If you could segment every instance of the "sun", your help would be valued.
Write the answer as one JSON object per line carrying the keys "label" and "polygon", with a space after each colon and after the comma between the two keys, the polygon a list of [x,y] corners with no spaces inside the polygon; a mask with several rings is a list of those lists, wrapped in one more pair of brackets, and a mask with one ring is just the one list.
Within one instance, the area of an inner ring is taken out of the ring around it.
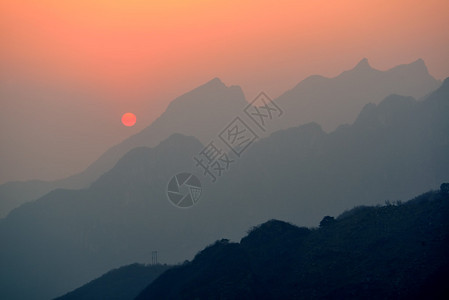
{"label": "sun", "polygon": [[136,122],[136,115],[132,113],[129,112],[122,115],[121,121],[125,126],[130,127],[134,126]]}

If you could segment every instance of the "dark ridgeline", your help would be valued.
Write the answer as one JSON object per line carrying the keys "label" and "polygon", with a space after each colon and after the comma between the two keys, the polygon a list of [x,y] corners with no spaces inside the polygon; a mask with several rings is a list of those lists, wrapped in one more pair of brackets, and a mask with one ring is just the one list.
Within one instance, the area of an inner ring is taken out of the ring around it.
{"label": "dark ridgeline", "polygon": [[151,265],[131,264],[133,265],[126,266],[116,269],[110,271],[98,278],[90,282],[75,290],[55,299],[56,300],[77,300],[81,299],[86,300],[97,300],[101,299],[116,300],[129,300],[133,299],[151,282],[171,267],[164,265]]}
{"label": "dark ridgeline", "polygon": [[[0,186],[0,218],[5,216],[9,211],[23,203],[36,199],[57,188],[86,188],[104,173],[112,168],[119,159],[132,148],[140,146],[153,147],[174,133],[179,133],[198,138],[202,143],[206,143],[212,138],[232,119],[238,114],[247,103],[240,87],[236,86],[227,87],[216,77],[209,82],[175,99],[158,119],[142,131],[108,150],[84,171],[68,178],[51,182],[34,181],[7,183]],[[327,78],[320,76],[310,76],[275,100],[284,108],[285,113],[282,119],[276,121],[272,131],[305,124],[311,122],[315,122],[321,125],[325,131],[329,131],[344,123],[352,123],[365,104],[372,103],[377,104],[390,94],[409,96],[419,99],[437,88],[441,82],[430,76],[422,59],[412,63],[398,66],[386,71],[376,70],[370,67],[367,60],[363,59],[351,70],[346,71],[334,78]]]}
{"label": "dark ridgeline", "polygon": [[327,135],[316,123],[277,132],[253,145],[218,183],[208,185],[208,179],[198,174],[204,186],[204,193],[198,205],[187,211],[174,208],[167,200],[165,192],[168,180],[179,172],[194,170],[192,157],[204,147],[193,137],[174,135],[154,148],[141,147],[130,151],[110,170],[88,188],[83,190],[56,190],[33,202],[21,206],[0,222],[0,295],[7,299],[46,299],[61,295],[117,266],[151,261],[151,249],[157,248],[166,263],[175,263],[190,258],[205,245],[224,236],[237,240],[241,238],[247,228],[273,218],[308,226],[317,225],[323,215],[336,215],[350,207],[375,204],[386,200],[407,199],[449,179],[449,96],[449,78],[440,88],[423,101],[418,102],[408,97],[390,96],[378,105],[367,105],[353,125],[344,126]]}
{"label": "dark ridgeline", "polygon": [[449,288],[446,283],[449,276],[449,192],[441,190],[429,192],[403,204],[399,203],[373,207],[358,207],[344,213],[337,218],[325,217],[318,228],[297,227],[283,221],[271,220],[253,229],[238,243],[231,243],[227,240],[221,240],[199,252],[192,261],[168,270],[146,287],[136,299],[301,299],[449,299]]}

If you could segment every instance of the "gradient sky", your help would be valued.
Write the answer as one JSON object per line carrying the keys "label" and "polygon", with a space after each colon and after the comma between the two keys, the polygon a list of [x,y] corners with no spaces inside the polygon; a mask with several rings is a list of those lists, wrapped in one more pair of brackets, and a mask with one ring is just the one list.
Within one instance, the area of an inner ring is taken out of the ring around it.
{"label": "gradient sky", "polygon": [[[449,0],[346,0],[208,1],[94,0],[0,0],[0,149],[0,183],[10,180],[61,178],[82,170],[109,147],[147,126],[162,112],[173,98],[215,77],[220,77],[227,85],[241,85],[249,100],[262,90],[275,97],[313,73],[334,77],[344,70],[352,68],[362,57],[367,57],[373,67],[383,70],[421,58],[425,60],[430,73],[440,80],[449,76]],[[138,122],[133,128],[125,128],[120,121],[121,114],[129,111],[137,114]]]}

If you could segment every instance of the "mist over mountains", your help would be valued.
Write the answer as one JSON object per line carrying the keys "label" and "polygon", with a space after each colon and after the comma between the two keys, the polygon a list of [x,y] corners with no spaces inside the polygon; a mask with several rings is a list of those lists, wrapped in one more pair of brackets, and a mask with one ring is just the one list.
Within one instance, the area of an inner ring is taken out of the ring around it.
{"label": "mist over mountains", "polygon": [[227,87],[216,77],[207,83],[173,100],[164,114],[139,133],[130,137],[121,143],[111,148],[85,170],[79,174],[53,182],[36,181],[7,183],[0,186],[0,217],[5,216],[9,211],[23,203],[37,198],[56,188],[68,188],[73,189],[86,188],[104,173],[112,168],[122,156],[135,147],[141,146],[154,147],[172,134],[177,133],[195,136],[203,142],[209,139],[217,132],[238,112],[247,104],[241,89],[236,86]]}
{"label": "mist over mountains", "polygon": [[449,293],[446,282],[449,271],[449,231],[449,194],[440,191],[426,193],[404,204],[373,207],[358,207],[341,215],[336,219],[328,216],[323,219],[319,228],[297,227],[279,220],[271,220],[254,228],[236,244],[226,240],[219,240],[198,253],[192,261],[168,270],[144,289],[136,299],[343,299],[445,299]]}
{"label": "mist over mountains", "polygon": [[[211,197],[217,206],[221,206],[222,216],[233,215],[232,225],[226,223],[226,216],[222,221],[229,230],[228,235],[231,239],[238,239],[248,227],[275,218],[301,225],[313,226],[317,224],[323,214],[337,215],[347,208],[362,204],[373,205],[386,200],[405,200],[431,188],[435,189],[449,177],[449,120],[449,80],[446,79],[442,86],[423,101],[417,101],[412,98],[393,95],[388,97],[378,105],[370,104],[365,107],[353,125],[343,126],[328,135],[315,123],[276,132],[255,144],[218,184],[211,187]],[[239,227],[240,235],[234,235]]]}
{"label": "mist over mountains", "polygon": [[92,299],[119,299],[123,300],[140,299],[214,299],[218,298],[237,299],[296,299],[301,298],[326,299],[330,298],[361,299],[387,298],[404,299],[445,299],[449,293],[445,280],[449,274],[449,259],[446,254],[449,249],[448,228],[449,198],[449,183],[441,184],[441,190],[428,192],[404,203],[391,203],[379,206],[360,206],[344,212],[336,218],[325,215],[317,228],[300,227],[278,220],[270,220],[253,228],[237,244],[225,239],[219,240],[197,253],[194,259],[174,266],[152,265],[147,266],[135,264],[115,269],[63,296],[57,300]]}
{"label": "mist over mountains", "polygon": [[340,125],[353,123],[361,109],[368,103],[377,104],[391,94],[414,97],[416,99],[420,99],[438,87],[440,83],[428,73],[424,60],[420,59],[409,64],[400,65],[385,71],[376,70],[370,66],[368,59],[364,58],[351,70],[345,71],[333,78],[328,78],[321,76],[311,76],[302,81],[296,86],[279,97],[275,100],[285,109],[286,114],[278,128],[286,128],[300,125],[311,122],[315,122],[321,125],[324,131],[329,132],[334,130]]}
{"label": "mist over mountains", "polygon": [[[340,127],[332,133],[325,133],[318,124],[313,123],[276,132],[252,145],[219,181],[212,184],[194,164],[192,157],[205,147],[198,139],[179,134],[172,135],[154,148],[138,147],[126,153],[113,168],[96,180],[89,188],[78,190],[57,189],[35,201],[22,205],[0,221],[0,267],[0,294],[9,299],[35,298],[44,299],[61,295],[115,267],[136,262],[149,262],[151,250],[158,250],[164,262],[173,263],[192,258],[197,251],[215,240],[225,237],[235,240],[242,238],[248,228],[274,218],[300,225],[316,226],[324,215],[336,215],[356,205],[376,204],[388,200],[407,199],[431,188],[436,188],[449,177],[449,80],[446,79],[440,88],[420,102],[410,97],[394,95],[388,97],[378,104],[367,104],[353,124]],[[203,184],[203,195],[198,205],[188,210],[176,209],[166,199],[166,184],[174,174],[186,171],[195,173]],[[240,95],[240,89],[224,87],[219,81],[215,80],[206,85],[214,90],[221,85],[224,91],[233,90]],[[203,138],[206,142],[224,127],[217,124],[218,131],[203,130]],[[235,109],[240,111],[245,107],[236,104]],[[199,88],[190,99],[195,100]]]}
{"label": "mist over mountains", "polygon": [[[112,147],[84,171],[67,178],[52,182],[35,181],[7,183],[0,186],[0,217],[6,216],[9,211],[28,201],[34,200],[56,188],[67,188],[72,189],[85,188],[114,166],[117,161],[128,151],[135,147],[142,146],[153,147],[175,132],[197,137],[202,143],[206,143],[214,136],[248,104],[239,86],[225,86],[217,77],[209,82],[175,99],[158,119],[139,133]],[[320,124],[325,131],[331,131],[341,124],[353,122],[361,109],[368,103],[378,103],[390,94],[409,96],[419,99],[436,89],[441,83],[429,74],[423,61],[419,60],[407,65],[401,65],[386,71],[376,70],[370,67],[367,59],[363,59],[352,70],[346,71],[334,78],[327,78],[319,76],[312,76],[304,80],[292,89],[274,100],[285,110],[284,116],[269,129],[268,133],[278,130],[313,122]]]}

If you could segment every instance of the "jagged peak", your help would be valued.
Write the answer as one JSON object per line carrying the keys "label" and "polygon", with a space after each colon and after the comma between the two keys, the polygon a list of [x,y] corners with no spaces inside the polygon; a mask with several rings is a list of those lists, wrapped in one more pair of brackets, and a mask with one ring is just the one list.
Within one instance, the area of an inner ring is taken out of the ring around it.
{"label": "jagged peak", "polygon": [[208,93],[212,91],[219,91],[229,88],[217,77],[216,77],[212,79],[203,84],[200,85],[189,92],[186,93],[178,97],[177,99],[180,98],[184,97],[193,93],[204,93],[204,92]]}
{"label": "jagged peak", "polygon": [[359,76],[359,73],[364,73],[376,71],[378,71],[371,67],[367,58],[362,58],[355,66],[355,67],[349,70],[344,71],[339,75],[336,77],[335,78],[350,76],[351,77],[355,75],[355,76]]}
{"label": "jagged peak", "polygon": [[207,82],[201,86],[199,87],[226,87],[226,85],[222,82],[220,78],[216,77],[214,77],[214,78]]}
{"label": "jagged peak", "polygon": [[359,61],[359,63],[352,69],[355,70],[368,70],[373,68],[371,67],[367,58],[363,58],[363,59]]}
{"label": "jagged peak", "polygon": [[422,58],[418,58],[418,59],[410,64],[411,65],[415,65],[426,66],[424,60]]}
{"label": "jagged peak", "polygon": [[427,74],[428,74],[428,70],[426,65],[423,59],[420,58],[408,64],[404,64],[396,66],[391,69],[389,69],[393,71],[398,70],[403,70],[405,69],[409,71],[420,72]]}

